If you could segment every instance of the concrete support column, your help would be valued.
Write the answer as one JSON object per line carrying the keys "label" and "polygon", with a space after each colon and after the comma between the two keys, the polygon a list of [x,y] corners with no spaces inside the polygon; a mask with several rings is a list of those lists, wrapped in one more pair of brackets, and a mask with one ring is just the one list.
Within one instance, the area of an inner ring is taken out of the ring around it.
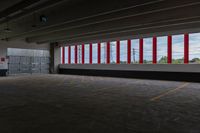
{"label": "concrete support column", "polygon": [[50,67],[50,73],[55,74],[59,73],[59,69],[58,68],[59,64],[61,64],[61,48],[58,43],[54,43],[50,44],[50,55],[51,59],[49,60],[51,60]]}

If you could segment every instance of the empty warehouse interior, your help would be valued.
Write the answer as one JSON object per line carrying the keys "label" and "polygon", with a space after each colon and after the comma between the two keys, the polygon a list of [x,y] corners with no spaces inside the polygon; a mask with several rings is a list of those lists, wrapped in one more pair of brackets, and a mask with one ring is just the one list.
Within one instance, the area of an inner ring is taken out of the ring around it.
{"label": "empty warehouse interior", "polygon": [[115,1],[107,0],[15,0],[11,1],[1,0],[0,3],[0,133],[78,133],[82,132],[87,133],[200,133],[200,83],[200,11],[200,0],[119,0]]}

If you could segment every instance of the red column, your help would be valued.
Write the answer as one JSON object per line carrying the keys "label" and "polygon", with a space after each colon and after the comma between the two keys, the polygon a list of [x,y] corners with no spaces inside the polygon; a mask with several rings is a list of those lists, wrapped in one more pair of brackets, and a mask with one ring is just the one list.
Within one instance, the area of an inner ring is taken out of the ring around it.
{"label": "red column", "polygon": [[157,62],[157,37],[153,37],[153,64],[156,64]]}
{"label": "red column", "polygon": [[78,48],[76,44],[75,46],[75,50],[74,55],[75,53],[74,57],[75,55],[75,64],[79,63],[78,62]]}
{"label": "red column", "polygon": [[90,50],[89,54],[90,64],[92,64],[92,42],[90,45]]}
{"label": "red column", "polygon": [[62,47],[62,64],[65,64],[65,47]]}
{"label": "red column", "polygon": [[171,64],[172,62],[172,36],[170,34],[168,37],[168,64]]}
{"label": "red column", "polygon": [[187,64],[189,63],[189,35],[187,32],[184,36],[184,63]]}
{"label": "red column", "polygon": [[107,64],[110,64],[110,42],[107,42]]}
{"label": "red column", "polygon": [[101,43],[98,43],[98,64],[102,63],[101,62]]}
{"label": "red column", "polygon": [[71,64],[71,46],[68,46],[68,64]]}
{"label": "red column", "polygon": [[130,38],[127,42],[127,64],[130,64],[131,62],[131,42]]}
{"label": "red column", "polygon": [[117,41],[116,52],[116,63],[119,64],[120,64],[120,41]]}
{"label": "red column", "polygon": [[84,61],[85,57],[85,46],[86,45],[82,44],[82,63],[83,65],[85,63],[85,59]]}
{"label": "red column", "polygon": [[140,53],[139,54],[140,58],[140,62],[139,60],[140,64],[143,64],[143,39],[141,38],[139,42],[140,44],[139,49]]}

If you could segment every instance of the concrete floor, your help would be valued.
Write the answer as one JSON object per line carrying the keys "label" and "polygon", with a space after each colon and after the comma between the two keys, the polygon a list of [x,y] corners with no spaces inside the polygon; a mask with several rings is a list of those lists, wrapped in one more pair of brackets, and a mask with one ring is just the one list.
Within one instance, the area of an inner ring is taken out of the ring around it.
{"label": "concrete floor", "polygon": [[141,80],[137,79],[112,78],[62,75],[35,75],[31,76],[28,75],[24,76],[0,77],[0,133],[200,133],[200,84],[196,83],[191,83],[164,81]]}

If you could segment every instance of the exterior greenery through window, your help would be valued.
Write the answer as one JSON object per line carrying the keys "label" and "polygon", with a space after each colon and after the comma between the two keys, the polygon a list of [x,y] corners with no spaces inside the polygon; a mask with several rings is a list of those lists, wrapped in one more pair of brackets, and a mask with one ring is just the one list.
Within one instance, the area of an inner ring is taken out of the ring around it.
{"label": "exterior greenery through window", "polygon": [[[183,34],[181,35],[173,35],[172,38],[172,63],[175,64],[183,64],[184,62],[184,36]],[[192,33],[194,34],[189,34],[189,63],[192,64],[199,64],[200,62],[200,33]],[[167,40],[167,36],[163,36],[161,37],[157,37],[157,64],[167,64],[168,57],[167,56],[168,47]],[[152,38],[144,38],[143,52],[144,56],[143,60],[144,64],[151,64],[152,62]],[[132,40],[131,41],[131,63],[134,64],[138,64],[139,62],[139,39],[134,39]],[[127,40],[124,40],[120,41],[120,63],[123,64],[127,64]],[[110,41],[110,62],[111,64],[115,64],[117,62],[116,58],[117,51],[116,53],[116,48],[117,46],[116,41],[112,41],[111,43]],[[102,41],[101,46],[101,62],[102,64],[106,64],[106,59],[107,53],[106,55],[107,49],[107,43]],[[93,64],[97,64],[98,54],[98,44],[94,42],[92,49],[92,56]],[[87,43],[85,46],[85,63],[88,64],[89,62],[89,46]],[[81,64],[82,54],[81,49],[82,49],[81,45],[78,45],[78,52],[77,50],[78,56],[77,54],[78,60],[78,64]],[[74,55],[74,51],[75,47],[71,45],[71,63],[73,64],[75,63],[74,59],[75,59]],[[68,48],[66,45],[65,50],[65,62],[67,65],[68,61]],[[61,56],[62,54],[62,49],[61,51]]]}

